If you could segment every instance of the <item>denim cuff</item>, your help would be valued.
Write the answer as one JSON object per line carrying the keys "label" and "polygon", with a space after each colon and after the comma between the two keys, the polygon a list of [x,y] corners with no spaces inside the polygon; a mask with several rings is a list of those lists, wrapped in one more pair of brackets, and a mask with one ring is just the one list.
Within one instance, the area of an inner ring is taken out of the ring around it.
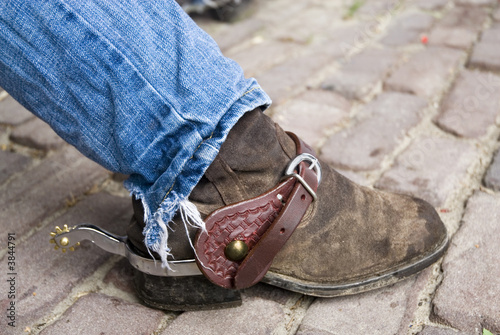
{"label": "denim cuff", "polygon": [[[145,227],[143,233],[145,237],[144,242],[148,249],[157,253],[161,256],[163,266],[168,267],[167,257],[171,255],[171,250],[168,246],[169,224],[177,213],[182,212],[183,217],[190,222],[183,222],[204,229],[204,225],[196,208],[188,199],[189,195],[217,155],[222,144],[226,139],[229,132],[243,114],[260,106],[264,110],[270,106],[271,100],[254,79],[251,79],[251,86],[230,108],[224,115],[208,137],[201,140],[195,150],[190,156],[186,155],[179,174],[174,178],[167,173],[162,174],[154,184],[154,186],[146,187],[139,181],[132,177],[125,181],[124,185],[136,198],[141,199],[144,209],[144,217]],[[162,193],[157,190],[162,189],[166,191]]]}

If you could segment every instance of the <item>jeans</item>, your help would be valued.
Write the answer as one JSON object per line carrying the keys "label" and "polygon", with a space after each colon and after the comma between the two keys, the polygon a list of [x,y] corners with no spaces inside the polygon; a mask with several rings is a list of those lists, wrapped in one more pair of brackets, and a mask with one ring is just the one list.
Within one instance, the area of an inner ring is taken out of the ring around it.
{"label": "jeans", "polygon": [[5,0],[0,3],[0,85],[24,106],[50,125],[64,140],[73,145],[86,156],[112,171],[130,175],[125,185],[134,195],[142,200],[145,210],[145,244],[150,250],[158,252],[165,264],[169,250],[167,245],[168,225],[175,213],[187,203],[188,196],[217,154],[229,131],[244,113],[260,106],[267,107],[271,101],[254,79],[245,79],[241,68],[233,61],[223,56],[215,42],[186,15],[174,0],[52,0],[42,1],[20,0]]}

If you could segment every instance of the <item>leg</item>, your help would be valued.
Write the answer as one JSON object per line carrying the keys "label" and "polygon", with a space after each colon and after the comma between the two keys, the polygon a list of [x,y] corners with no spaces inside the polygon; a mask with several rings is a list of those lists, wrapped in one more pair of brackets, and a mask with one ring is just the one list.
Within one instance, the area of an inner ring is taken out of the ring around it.
{"label": "leg", "polygon": [[60,136],[87,156],[110,170],[132,175],[125,185],[143,202],[147,224],[145,232],[147,246],[161,255],[165,261],[168,253],[166,224],[197,183],[216,154],[230,129],[245,112],[270,103],[269,99],[253,79],[245,79],[239,66],[222,55],[214,41],[193,23],[173,0],[132,2],[110,1],[71,1],[55,0],[39,3],[17,0],[3,3],[0,7],[0,85],[28,109],[51,125]]}
{"label": "leg", "polygon": [[[265,115],[256,110],[245,114],[232,129],[220,152],[190,196],[190,200],[199,208],[207,226],[208,233],[190,229],[190,239],[195,241],[196,255],[193,250],[183,228],[182,221],[178,215],[173,222],[172,244],[175,260],[197,259],[201,271],[213,282],[230,289],[244,288],[260,280],[273,285],[304,294],[322,297],[331,297],[358,293],[394,283],[420,271],[440,258],[448,246],[447,232],[436,211],[426,201],[402,195],[398,195],[359,186],[336,172],[321,160],[322,179],[316,191],[317,200],[311,203],[292,235],[277,253],[271,263],[265,263],[265,257],[255,261],[251,259],[258,249],[268,252],[262,241],[269,238],[268,233],[288,204],[290,190],[267,196],[264,203],[248,204],[253,200],[267,194],[275,187],[293,178],[287,177],[282,181],[288,165],[298,154],[297,146],[291,137]],[[149,295],[139,293],[148,304],[165,309],[176,309],[175,298],[160,288],[166,283],[163,279],[149,277],[151,285],[163,294]],[[136,216],[128,231],[129,241],[141,252],[140,233],[143,222],[140,202],[135,202]],[[226,252],[234,240],[247,244],[249,250],[241,260],[233,260]],[[248,276],[238,279],[243,264],[256,263],[257,275],[250,271]],[[294,229],[285,222],[271,241],[273,245],[280,242],[282,230]],[[200,299],[192,301],[194,308],[211,304],[205,300]],[[194,288],[184,281],[183,291],[190,291]],[[276,211],[268,211],[270,206],[276,206]]]}

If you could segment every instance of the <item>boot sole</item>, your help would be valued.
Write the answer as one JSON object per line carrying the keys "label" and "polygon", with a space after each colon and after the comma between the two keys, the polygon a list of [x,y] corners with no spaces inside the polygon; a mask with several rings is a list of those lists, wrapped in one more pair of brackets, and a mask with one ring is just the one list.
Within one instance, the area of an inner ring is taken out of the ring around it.
{"label": "boot sole", "polygon": [[[140,271],[134,268],[134,282],[137,294],[144,304],[152,308],[170,311],[191,311],[221,309],[241,306],[242,302],[239,291],[227,289],[217,286],[201,275],[197,276],[168,277],[151,275]],[[360,281],[344,284],[325,284],[309,281],[304,281],[288,276],[269,271],[263,279],[262,282],[291,291],[307,295],[326,298],[356,294],[394,284],[411,276],[431,265],[443,256],[449,244],[449,240],[447,236],[441,245],[432,253],[415,263],[382,275],[374,276]]]}
{"label": "boot sole", "polygon": [[134,269],[134,281],[137,293],[139,297],[147,306],[162,310],[173,311],[188,311],[209,310],[227,308],[240,306],[242,303],[239,291],[225,289],[215,285],[203,276],[167,277],[156,276],[144,273],[138,270]]}
{"label": "boot sole", "polygon": [[311,296],[328,298],[355,294],[376,289],[396,283],[415,274],[431,265],[441,258],[447,249],[449,244],[449,239],[447,235],[442,244],[431,254],[417,262],[407,266],[382,275],[375,276],[359,281],[346,284],[326,284],[308,281],[304,281],[288,276],[269,271],[264,278],[262,282],[291,291]]}

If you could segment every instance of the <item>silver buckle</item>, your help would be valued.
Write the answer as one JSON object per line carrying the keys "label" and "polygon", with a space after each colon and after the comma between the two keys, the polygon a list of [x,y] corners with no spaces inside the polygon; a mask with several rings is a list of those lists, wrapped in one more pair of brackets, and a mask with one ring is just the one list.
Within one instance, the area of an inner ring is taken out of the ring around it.
{"label": "silver buckle", "polygon": [[313,197],[313,201],[317,201],[317,197],[316,193],[307,183],[301,176],[294,172],[302,161],[310,162],[309,169],[314,169],[315,173],[316,173],[318,185],[320,184],[321,180],[321,168],[319,160],[314,156],[310,154],[306,153],[302,153],[294,158],[288,165],[285,171],[285,175],[283,178],[289,177],[293,177],[297,179],[311,195]]}

